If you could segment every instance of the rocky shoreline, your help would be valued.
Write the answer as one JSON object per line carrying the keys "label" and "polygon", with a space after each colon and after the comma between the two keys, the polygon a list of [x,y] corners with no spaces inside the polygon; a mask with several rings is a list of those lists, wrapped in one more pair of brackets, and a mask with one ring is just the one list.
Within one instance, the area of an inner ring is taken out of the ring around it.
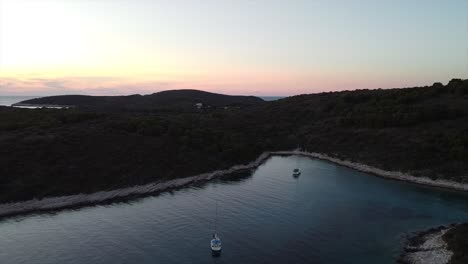
{"label": "rocky shoreline", "polygon": [[224,170],[219,170],[211,172],[183,178],[156,182],[149,184],[87,194],[80,194],[57,197],[50,197],[38,200],[36,199],[26,201],[0,204],[0,218],[10,216],[24,214],[41,211],[48,211],[73,207],[90,205],[112,201],[134,196],[147,195],[185,186],[193,183],[206,181],[236,172],[255,168],[259,166],[269,157],[275,155],[299,155],[324,160],[364,172],[387,178],[438,187],[464,191],[468,191],[468,184],[464,184],[441,180],[432,180],[428,178],[416,177],[404,173],[392,171],[387,171],[363,164],[353,162],[331,157],[325,154],[309,152],[298,150],[288,151],[264,152],[254,161],[248,164],[231,166],[231,168]]}
{"label": "rocky shoreline", "polygon": [[456,225],[451,225],[447,227],[442,226],[418,233],[414,236],[408,239],[407,244],[404,249],[405,253],[404,252],[396,262],[400,264],[424,264],[428,263],[435,264],[448,264],[454,254],[448,247],[448,243],[444,240],[444,236],[449,230],[453,229]]}
{"label": "rocky shoreline", "polygon": [[[182,187],[193,183],[209,181],[209,180],[245,170],[253,169],[259,166],[270,157],[276,155],[298,155],[323,160],[364,172],[369,173],[386,178],[410,182],[432,186],[464,191],[468,191],[468,185],[459,183],[440,180],[433,180],[426,178],[415,177],[404,173],[392,171],[386,171],[367,165],[339,159],[320,153],[315,153],[298,150],[286,151],[266,152],[261,155],[254,161],[250,163],[242,165],[237,165],[225,170],[219,170],[211,172],[183,178],[156,182],[144,185],[137,186],[107,191],[102,191],[94,193],[45,198],[40,200],[36,199],[20,202],[0,204],[0,218],[37,212],[48,211],[91,205],[128,199],[132,197],[152,194]],[[407,244],[404,249],[405,253],[397,260],[397,263],[404,264],[414,264],[425,263],[444,264],[448,263],[454,254],[449,248],[447,243],[443,238],[446,233],[454,228],[457,225],[452,225],[448,227],[443,226],[418,233],[409,239]]]}
{"label": "rocky shoreline", "polygon": [[388,171],[360,163],[343,160],[337,158],[331,157],[325,154],[301,151],[299,149],[294,151],[284,151],[274,152],[274,154],[281,155],[301,155],[328,161],[333,163],[354,169],[360,171],[376,175],[385,178],[409,182],[430,186],[443,188],[462,191],[468,191],[468,184],[465,184],[452,181],[444,180],[433,180],[429,178],[423,177],[419,177],[413,176],[409,174],[396,171]]}
{"label": "rocky shoreline", "polygon": [[87,205],[91,205],[121,199],[127,197],[150,194],[181,187],[192,183],[208,181],[214,178],[230,174],[236,172],[255,168],[265,161],[272,154],[268,153],[263,153],[254,161],[248,164],[242,165],[237,165],[225,170],[221,170],[178,179],[156,182],[144,185],[130,187],[107,191],[102,191],[89,194],[81,194],[57,197],[50,197],[39,200],[35,199],[27,201],[2,204],[0,204],[0,217],[4,217],[17,215],[41,211],[47,211]]}

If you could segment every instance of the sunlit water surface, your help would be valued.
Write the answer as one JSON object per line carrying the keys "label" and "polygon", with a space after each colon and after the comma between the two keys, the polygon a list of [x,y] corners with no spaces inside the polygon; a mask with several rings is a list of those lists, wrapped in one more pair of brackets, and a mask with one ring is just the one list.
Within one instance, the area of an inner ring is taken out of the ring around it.
{"label": "sunlit water surface", "polygon": [[[0,223],[0,263],[212,263],[393,263],[400,253],[401,245],[406,233],[444,224],[468,220],[468,195],[418,186],[400,182],[387,180],[322,161],[296,156],[271,158],[251,174],[234,175],[227,178],[129,202],[62,211],[52,214],[42,214],[6,219]],[[218,231],[223,243],[223,252],[220,258],[212,258],[209,243],[214,221],[216,199],[219,205]],[[300,167],[303,174],[297,179],[292,178],[291,173],[294,167]]]}

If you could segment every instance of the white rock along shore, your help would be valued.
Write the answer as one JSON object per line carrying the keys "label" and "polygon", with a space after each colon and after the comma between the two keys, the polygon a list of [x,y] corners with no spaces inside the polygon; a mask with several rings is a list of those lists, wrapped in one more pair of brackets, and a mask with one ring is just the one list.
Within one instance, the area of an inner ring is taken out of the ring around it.
{"label": "white rock along shore", "polygon": [[443,235],[453,227],[445,228],[431,232],[422,236],[423,242],[421,245],[415,246],[408,246],[405,248],[408,252],[400,259],[400,263],[417,264],[424,264],[428,263],[435,264],[444,264],[448,263],[453,255],[453,252],[448,249],[448,245],[443,239]]}
{"label": "white rock along shore", "polygon": [[360,171],[391,179],[416,183],[424,185],[449,189],[464,191],[468,191],[468,184],[464,184],[452,181],[444,180],[433,180],[429,178],[425,177],[416,177],[409,174],[404,173],[397,171],[388,171],[367,165],[331,157],[325,154],[309,152],[295,150],[293,151],[289,151],[269,152],[275,155],[301,155],[324,160]]}
{"label": "white rock along shore", "polygon": [[26,201],[0,204],[0,217],[15,215],[39,211],[44,211],[67,208],[76,206],[89,205],[110,201],[130,196],[155,193],[170,189],[184,186],[193,183],[206,181],[238,171],[255,168],[259,166],[269,157],[275,155],[299,155],[324,160],[361,171],[374,174],[382,177],[438,187],[466,191],[468,190],[468,184],[464,184],[443,180],[434,180],[422,177],[416,177],[403,173],[395,171],[387,171],[363,164],[353,162],[334,158],[324,154],[294,150],[292,151],[286,151],[266,152],[261,155],[254,161],[248,164],[241,165],[237,165],[225,170],[220,170],[188,177],[156,182],[144,185],[130,187],[107,191],[102,191],[89,194],[81,194],[57,197],[53,197],[45,198],[40,200],[36,199]]}

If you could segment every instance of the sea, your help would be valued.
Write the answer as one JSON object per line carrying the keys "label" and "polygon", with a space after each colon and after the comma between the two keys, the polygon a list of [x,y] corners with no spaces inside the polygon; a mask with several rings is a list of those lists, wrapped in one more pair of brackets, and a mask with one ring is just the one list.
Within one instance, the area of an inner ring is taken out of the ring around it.
{"label": "sea", "polygon": [[[0,263],[5,264],[68,264],[181,263],[223,263],[242,264],[259,263],[279,264],[290,263],[341,264],[353,263],[366,264],[394,264],[401,253],[407,236],[429,228],[468,220],[468,194],[386,179],[320,160],[299,156],[273,156],[256,169],[245,173],[232,175],[143,198],[122,202],[84,207],[76,209],[46,212],[4,219],[0,221]],[[216,224],[224,249],[219,257],[211,256],[210,240]],[[293,168],[300,168],[302,173],[298,178],[292,176]]]}
{"label": "sea", "polygon": [[18,103],[22,101],[38,98],[41,96],[0,96],[0,106],[10,106],[13,104]]}

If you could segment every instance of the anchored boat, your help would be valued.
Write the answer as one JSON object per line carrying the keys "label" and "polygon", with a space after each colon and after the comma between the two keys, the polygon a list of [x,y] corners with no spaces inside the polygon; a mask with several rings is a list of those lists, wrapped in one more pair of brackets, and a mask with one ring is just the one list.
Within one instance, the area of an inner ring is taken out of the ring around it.
{"label": "anchored boat", "polygon": [[293,175],[294,177],[298,177],[301,173],[300,169],[297,168],[293,170]]}
{"label": "anchored boat", "polygon": [[218,205],[216,201],[216,210],[215,227],[214,232],[212,236],[212,238],[210,242],[211,249],[214,256],[220,255],[220,254],[222,250],[222,245],[221,240],[218,235],[217,232],[217,225],[218,209]]}
{"label": "anchored boat", "polygon": [[211,246],[212,254],[215,255],[220,255],[220,254],[222,250],[222,245],[221,241],[216,232],[215,232],[211,241]]}

